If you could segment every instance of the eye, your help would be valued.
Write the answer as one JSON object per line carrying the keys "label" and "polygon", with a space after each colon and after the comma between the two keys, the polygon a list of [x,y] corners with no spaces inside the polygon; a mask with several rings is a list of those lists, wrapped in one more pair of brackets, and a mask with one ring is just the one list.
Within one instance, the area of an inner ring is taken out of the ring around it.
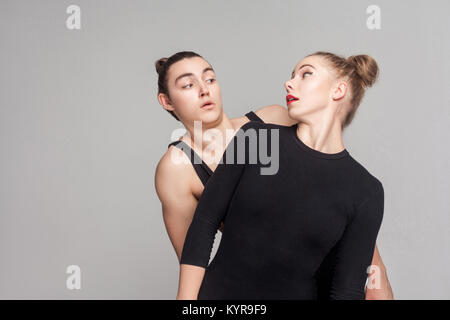
{"label": "eye", "polygon": [[304,72],[302,76],[302,78],[305,78],[306,73],[307,74],[311,75],[313,73],[311,72]]}
{"label": "eye", "polygon": [[299,73],[295,72],[293,72],[291,76],[291,80],[295,78],[295,77],[299,75]]}
{"label": "eye", "polygon": [[188,84],[182,87],[183,88],[188,88],[192,87],[192,86],[191,82],[190,84]]}
{"label": "eye", "polygon": [[206,82],[212,83],[216,81],[216,79],[212,78],[205,81],[208,81]]}

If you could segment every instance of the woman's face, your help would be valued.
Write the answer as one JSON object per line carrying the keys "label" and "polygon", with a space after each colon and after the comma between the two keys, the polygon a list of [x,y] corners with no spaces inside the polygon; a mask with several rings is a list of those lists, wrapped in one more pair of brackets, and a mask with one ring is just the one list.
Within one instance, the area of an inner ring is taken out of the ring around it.
{"label": "woman's face", "polygon": [[309,56],[300,61],[295,67],[292,73],[291,79],[285,82],[285,87],[287,91],[286,101],[290,117],[301,122],[310,122],[315,120],[319,120],[325,110],[332,100],[333,96],[333,87],[335,83],[335,79],[329,70],[329,67],[324,59],[318,56]]}
{"label": "woman's face", "polygon": [[167,74],[169,98],[165,109],[174,110],[182,122],[194,123],[192,121],[201,121],[206,123],[215,122],[222,114],[222,99],[219,85],[216,79],[214,71],[209,63],[202,58],[197,57],[183,59],[171,65]]}

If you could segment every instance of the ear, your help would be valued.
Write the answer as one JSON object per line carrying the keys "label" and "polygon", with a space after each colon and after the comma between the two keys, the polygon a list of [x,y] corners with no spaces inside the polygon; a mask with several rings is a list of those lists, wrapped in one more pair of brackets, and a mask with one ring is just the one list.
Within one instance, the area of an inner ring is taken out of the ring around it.
{"label": "ear", "polygon": [[348,86],[347,82],[343,81],[339,81],[333,89],[332,96],[333,100],[340,100],[344,98],[346,94],[348,87]]}
{"label": "ear", "polygon": [[172,105],[170,100],[168,96],[167,95],[163,93],[159,93],[158,96],[158,100],[162,107],[167,110],[170,111],[174,111],[175,109]]}

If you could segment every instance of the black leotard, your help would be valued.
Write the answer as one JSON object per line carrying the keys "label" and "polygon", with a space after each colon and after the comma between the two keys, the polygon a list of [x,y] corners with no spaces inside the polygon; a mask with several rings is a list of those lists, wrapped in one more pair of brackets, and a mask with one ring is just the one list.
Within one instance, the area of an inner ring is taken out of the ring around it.
{"label": "black leotard", "polygon": [[[236,135],[228,146],[220,163],[205,187],[186,237],[180,263],[205,267],[206,272],[198,295],[198,299],[315,299],[319,298],[317,276],[327,256],[331,261],[322,275],[330,280],[327,299],[364,299],[364,285],[367,278],[366,271],[371,262],[376,239],[383,215],[384,193],[382,183],[372,175],[345,150],[332,154],[323,153],[309,147],[298,138],[295,125],[287,127],[250,121],[241,128],[247,133],[252,130],[267,129],[279,129],[279,169],[275,175],[261,175],[260,169],[266,166],[259,161],[255,164],[248,164],[249,145],[247,140],[245,151],[246,164],[235,163],[238,152],[234,152],[234,164],[230,164],[226,155],[239,139]],[[225,215],[227,221],[223,230],[221,242],[213,261],[208,265],[215,234]],[[268,151],[275,147],[274,140],[268,137]]]}

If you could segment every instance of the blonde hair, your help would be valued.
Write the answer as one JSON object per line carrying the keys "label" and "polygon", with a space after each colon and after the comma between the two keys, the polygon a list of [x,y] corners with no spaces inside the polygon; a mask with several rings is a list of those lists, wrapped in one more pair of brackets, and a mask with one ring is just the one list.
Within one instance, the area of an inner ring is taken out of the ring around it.
{"label": "blonde hair", "polygon": [[329,52],[318,51],[307,56],[321,56],[329,62],[339,78],[345,78],[349,79],[351,95],[351,101],[350,99],[351,106],[342,123],[342,129],[348,126],[352,121],[364,95],[365,89],[372,86],[377,80],[379,73],[379,69],[375,60],[368,55],[356,55],[345,58]]}

